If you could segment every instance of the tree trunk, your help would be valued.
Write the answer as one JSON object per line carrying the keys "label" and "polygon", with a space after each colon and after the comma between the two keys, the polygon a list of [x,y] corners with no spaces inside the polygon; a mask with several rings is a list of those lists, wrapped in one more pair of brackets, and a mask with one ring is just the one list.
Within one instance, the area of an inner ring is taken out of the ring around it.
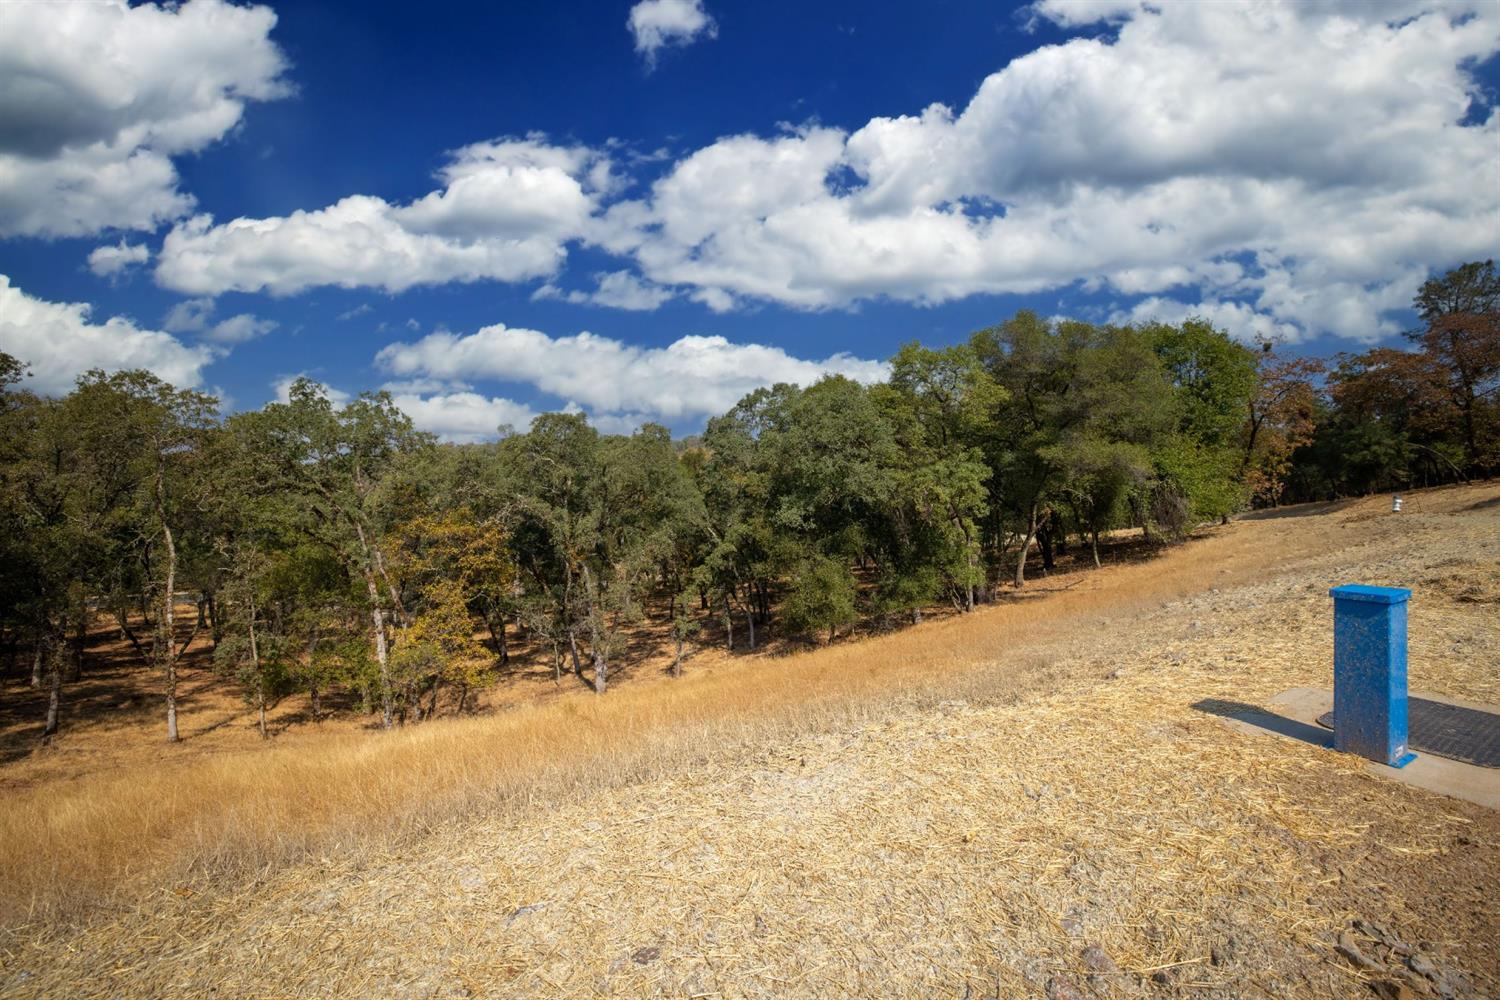
{"label": "tree trunk", "polygon": [[1094,564],[1096,568],[1101,568],[1102,564],[1099,553],[1099,533],[1097,529],[1091,531],[1091,549]]}
{"label": "tree trunk", "polygon": [[118,621],[121,637],[127,639],[131,644],[135,652],[148,667],[151,665],[151,660],[133,630],[129,627],[124,604],[122,603],[117,610]]}
{"label": "tree trunk", "polygon": [[672,668],[672,676],[675,678],[681,676],[681,668],[683,649],[683,638],[680,634],[676,636],[676,649],[675,656]]}
{"label": "tree trunk", "polygon": [[437,714],[438,701],[442,675],[440,671],[434,676],[426,718],[435,718]]}
{"label": "tree trunk", "polygon": [[508,649],[507,622],[505,616],[501,615],[499,619],[499,626],[497,638],[501,664],[503,666],[508,666],[510,655]]}
{"label": "tree trunk", "polygon": [[579,653],[576,635],[574,627],[570,625],[567,631],[567,635],[573,668],[575,675],[581,680],[583,676],[581,660]]}
{"label": "tree trunk", "polygon": [[394,711],[384,610],[381,606],[380,590],[375,575],[375,560],[376,556],[368,542],[362,526],[358,521],[351,519],[364,555],[360,568],[366,582],[367,594],[371,603],[372,626],[380,675],[383,728],[390,729],[394,722]]}
{"label": "tree trunk", "polygon": [[467,682],[460,682],[460,698],[456,710],[456,714],[461,716],[465,712],[467,700],[469,692],[469,686]]}
{"label": "tree trunk", "polygon": [[320,724],[322,720],[321,705],[321,693],[318,685],[315,683],[309,686],[310,701],[312,714],[314,722]]}
{"label": "tree trunk", "polygon": [[[174,595],[176,560],[175,546],[170,529],[164,518],[162,526],[167,555],[161,629],[159,633],[162,637],[162,654],[165,658],[165,675],[168,742],[174,743],[180,740],[178,728],[176,694],[177,673],[176,668],[177,652],[174,629]],[[158,479],[158,491],[160,495],[161,485]]]}
{"label": "tree trunk", "polygon": [[723,595],[724,601],[724,611],[723,620],[725,625],[727,649],[732,652],[734,647],[733,638],[733,634],[732,613],[727,592]]}
{"label": "tree trunk", "polygon": [[583,569],[584,590],[589,602],[589,613],[588,617],[593,668],[593,684],[596,694],[604,694],[607,688],[607,659],[605,654],[601,612],[597,598],[597,587],[589,568],[585,565]]}
{"label": "tree trunk", "polygon": [[65,680],[70,683],[76,683],[81,676],[85,652],[87,623],[87,608],[81,610],[75,622],[75,632],[70,651],[69,669]]}
{"label": "tree trunk", "polygon": [[393,604],[393,608],[399,625],[403,630],[409,626],[409,617],[398,592],[390,578],[386,570],[383,558],[378,545],[368,545],[367,549],[372,558],[377,572],[385,583]]}
{"label": "tree trunk", "polygon": [[755,622],[751,605],[747,603],[745,609],[745,615],[748,628],[748,634],[749,648],[752,652],[756,647],[756,643]]}
{"label": "tree trunk", "polygon": [[30,687],[34,690],[40,690],[43,683],[43,671],[45,655],[44,641],[39,631],[34,641],[32,670],[30,682]]}
{"label": "tree trunk", "polygon": [[49,658],[51,662],[49,703],[42,738],[43,742],[48,742],[57,731],[59,726],[60,708],[60,695],[62,683],[61,672],[55,655]]}
{"label": "tree trunk", "polygon": [[367,576],[367,587],[372,603],[372,627],[380,676],[383,728],[390,729],[394,723],[394,711],[389,668],[386,629],[383,610],[379,605],[379,593],[372,576]]}
{"label": "tree trunk", "polygon": [[1031,508],[1028,530],[1018,555],[1014,577],[1014,586],[1021,589],[1025,584],[1025,568],[1027,557],[1038,528],[1038,505],[1034,503]]}
{"label": "tree trunk", "polygon": [[263,740],[268,738],[266,726],[266,698],[264,681],[259,660],[257,639],[255,627],[256,617],[256,606],[252,595],[249,605],[250,616],[248,625],[249,645],[255,679],[260,734]]}
{"label": "tree trunk", "polygon": [[[966,551],[966,559],[968,567],[968,577],[966,581],[966,612],[972,612],[975,607],[975,586],[974,581],[976,565],[976,559],[975,546],[968,525],[964,523],[963,527]],[[917,621],[920,622],[920,610],[917,614]]]}
{"label": "tree trunk", "polygon": [[208,614],[210,625],[210,632],[213,645],[216,649],[223,637],[222,625],[218,611],[216,597],[214,593],[210,591],[207,596]]}

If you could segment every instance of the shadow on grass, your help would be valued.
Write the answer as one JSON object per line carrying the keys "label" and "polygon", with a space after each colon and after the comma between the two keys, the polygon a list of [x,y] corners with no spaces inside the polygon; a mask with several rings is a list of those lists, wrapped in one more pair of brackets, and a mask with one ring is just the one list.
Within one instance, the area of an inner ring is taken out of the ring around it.
{"label": "shadow on grass", "polygon": [[1238,516],[1236,520],[1258,521],[1317,516],[1341,510],[1357,502],[1358,498],[1352,498],[1332,501],[1292,505],[1287,507],[1271,508],[1247,512]]}
{"label": "shadow on grass", "polygon": [[1323,728],[1279,715],[1261,707],[1236,701],[1210,698],[1201,700],[1190,706],[1196,710],[1249,725],[1267,732],[1291,738],[1312,745],[1326,748],[1333,746],[1333,734]]}

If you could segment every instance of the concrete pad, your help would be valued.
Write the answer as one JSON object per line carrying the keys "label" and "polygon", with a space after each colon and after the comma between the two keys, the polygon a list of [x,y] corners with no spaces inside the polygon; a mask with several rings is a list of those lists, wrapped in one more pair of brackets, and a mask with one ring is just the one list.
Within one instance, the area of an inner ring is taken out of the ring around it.
{"label": "concrete pad", "polygon": [[[1311,688],[1294,688],[1277,695],[1270,702],[1271,711],[1247,705],[1231,706],[1239,710],[1226,711],[1223,705],[1204,708],[1222,716],[1227,724],[1244,733],[1268,733],[1329,749],[1333,748],[1333,733],[1317,724],[1318,717],[1333,710],[1332,690]],[[1364,765],[1371,773],[1441,794],[1466,800],[1500,811],[1500,769],[1483,767],[1452,760],[1419,750],[1415,760],[1399,769],[1371,762]],[[1446,704],[1500,714],[1500,708],[1412,691],[1411,695]]]}

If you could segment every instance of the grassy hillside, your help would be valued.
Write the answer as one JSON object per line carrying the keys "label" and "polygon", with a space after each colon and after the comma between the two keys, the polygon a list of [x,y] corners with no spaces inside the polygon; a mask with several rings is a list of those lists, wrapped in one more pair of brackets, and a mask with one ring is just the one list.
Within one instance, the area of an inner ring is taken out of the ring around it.
{"label": "grassy hillside", "polygon": [[427,996],[612,992],[682,995],[1023,995],[1083,986],[1219,995],[1353,995],[1389,972],[1357,971],[1332,949],[1355,918],[1392,927],[1466,990],[1499,993],[1500,819],[1492,812],[1372,778],[1341,755],[1230,733],[1215,715],[1293,686],[1329,684],[1329,585],[1354,580],[1412,586],[1412,688],[1500,703],[1500,488],[1491,485],[1415,493],[1396,517],[1385,498],[1277,512],[1217,528],[1160,558],[1047,579],[1041,586],[974,614],[803,654],[707,662],[681,680],[642,680],[599,698],[579,693],[391,734],[336,731],[222,753],[94,752],[99,768],[32,772],[0,801],[0,884],[9,940],[0,985],[24,995],[200,992]]}

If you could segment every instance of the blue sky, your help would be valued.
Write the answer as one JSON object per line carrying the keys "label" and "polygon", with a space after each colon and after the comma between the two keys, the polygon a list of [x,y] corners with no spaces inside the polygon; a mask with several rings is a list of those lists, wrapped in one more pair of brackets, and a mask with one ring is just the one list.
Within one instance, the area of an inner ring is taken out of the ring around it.
{"label": "blue sky", "polygon": [[1409,2],[1140,5],[1129,0],[1051,0],[1020,7],[952,0],[921,5],[648,0],[644,3],[432,5],[303,3],[251,6],[192,0],[179,7],[18,3],[0,11],[0,347],[32,362],[37,389],[59,392],[84,368],[138,366],[221,393],[235,409],[262,405],[288,377],[307,373],[340,394],[387,386],[421,425],[455,440],[480,439],[546,408],[579,407],[610,431],[657,419],[686,434],[755,384],[837,371],[871,380],[901,342],[952,343],[1023,308],[1104,321],[1205,315],[1236,336],[1276,335],[1293,351],[1325,354],[1399,340],[1413,290],[1428,273],[1500,251],[1500,116],[1494,115],[1500,18],[1495,5]]}

